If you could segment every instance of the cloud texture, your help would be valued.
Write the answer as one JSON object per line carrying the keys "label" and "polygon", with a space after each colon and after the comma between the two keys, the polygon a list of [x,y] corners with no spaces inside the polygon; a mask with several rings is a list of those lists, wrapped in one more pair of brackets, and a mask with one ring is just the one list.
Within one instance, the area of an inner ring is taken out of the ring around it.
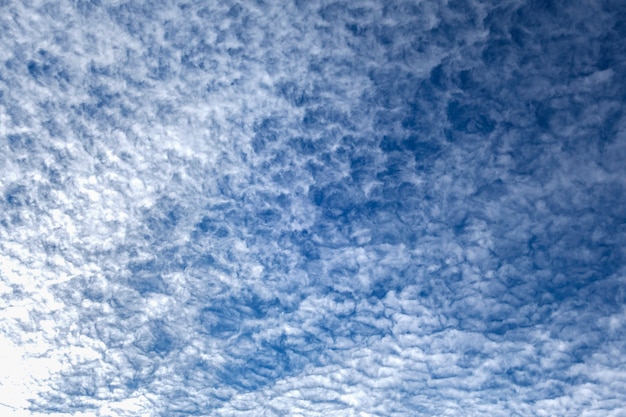
{"label": "cloud texture", "polygon": [[626,6],[614,0],[398,1],[107,1],[32,1],[0,1],[0,343],[4,364],[0,373],[0,409],[21,416],[101,416],[626,416],[626,199],[626,43]]}

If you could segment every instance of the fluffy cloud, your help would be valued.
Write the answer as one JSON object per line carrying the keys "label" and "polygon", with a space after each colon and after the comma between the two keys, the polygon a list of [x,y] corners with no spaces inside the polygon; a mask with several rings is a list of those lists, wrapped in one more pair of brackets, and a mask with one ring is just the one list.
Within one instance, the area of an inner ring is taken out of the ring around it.
{"label": "fluffy cloud", "polygon": [[21,416],[352,415],[368,416],[461,415],[621,415],[624,411],[624,224],[625,133],[622,101],[625,91],[624,8],[615,2],[597,1],[581,5],[550,1],[295,2],[282,4],[226,1],[214,4],[159,2],[46,2],[5,3],[0,21],[5,40],[0,55],[0,169],[0,275],[2,354],[8,364],[0,374],[0,408]]}

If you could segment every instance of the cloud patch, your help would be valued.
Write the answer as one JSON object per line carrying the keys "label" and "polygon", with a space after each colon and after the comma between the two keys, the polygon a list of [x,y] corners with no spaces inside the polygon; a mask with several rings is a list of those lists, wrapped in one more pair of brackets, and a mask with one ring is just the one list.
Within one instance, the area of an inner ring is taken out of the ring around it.
{"label": "cloud patch", "polygon": [[623,10],[616,2],[588,2],[585,7],[553,1],[472,2],[292,2],[279,5],[226,1],[209,5],[156,2],[127,4],[103,1],[78,3],[6,2],[0,22],[5,38],[0,67],[0,286],[2,355],[13,365],[0,373],[0,408],[22,416],[355,415],[387,416],[476,415],[620,415],[626,402],[619,383],[624,379],[624,154]]}

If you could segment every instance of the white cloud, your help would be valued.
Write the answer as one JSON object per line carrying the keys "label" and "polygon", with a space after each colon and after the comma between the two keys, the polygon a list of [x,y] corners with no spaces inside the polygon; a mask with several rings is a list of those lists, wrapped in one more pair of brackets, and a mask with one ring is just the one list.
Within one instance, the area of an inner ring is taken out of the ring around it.
{"label": "white cloud", "polygon": [[575,5],[534,8],[517,0],[496,5],[471,2],[300,2],[273,4],[226,1],[214,4],[87,2],[8,2],[0,22],[6,40],[0,54],[0,251],[1,355],[9,365],[0,370],[0,409],[23,416],[330,415],[360,416],[469,415],[620,415],[623,411],[623,245],[624,192],[622,95],[624,57],[617,11],[590,2],[591,14]]}

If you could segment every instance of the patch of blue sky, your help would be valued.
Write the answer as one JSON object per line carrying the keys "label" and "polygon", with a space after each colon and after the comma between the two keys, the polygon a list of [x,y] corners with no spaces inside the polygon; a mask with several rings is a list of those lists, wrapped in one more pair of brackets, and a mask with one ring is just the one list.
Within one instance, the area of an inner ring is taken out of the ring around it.
{"label": "patch of blue sky", "polygon": [[224,0],[213,4],[160,2],[3,2],[0,28],[4,34],[0,55],[0,170],[0,295],[2,302],[1,344],[12,365],[0,373],[0,407],[23,416],[346,415],[397,416],[466,415],[621,415],[626,408],[624,355],[625,309],[624,246],[626,138],[624,120],[624,7],[616,1],[590,1],[583,6],[550,0],[414,2],[330,1],[272,3]]}

